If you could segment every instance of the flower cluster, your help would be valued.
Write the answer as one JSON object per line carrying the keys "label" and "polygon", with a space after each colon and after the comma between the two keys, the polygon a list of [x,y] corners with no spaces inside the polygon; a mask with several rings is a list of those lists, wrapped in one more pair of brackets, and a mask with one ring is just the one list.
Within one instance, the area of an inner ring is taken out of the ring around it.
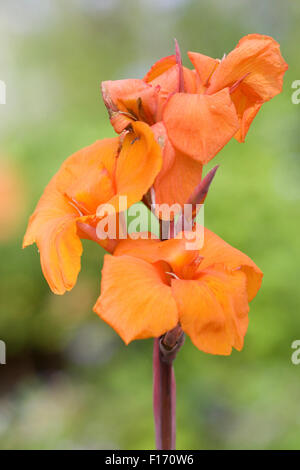
{"label": "flower cluster", "polygon": [[98,209],[107,204],[121,217],[120,196],[126,196],[127,208],[140,201],[151,203],[183,206],[187,201],[204,202],[192,199],[201,185],[203,168],[233,137],[242,143],[254,118],[263,104],[281,92],[283,79],[287,66],[281,55],[278,43],[270,37],[254,34],[242,38],[235,49],[221,60],[193,52],[187,53],[194,69],[182,66],[180,51],[176,42],[176,54],[164,58],[155,63],[143,79],[107,81],[102,84],[102,93],[111,123],[118,136],[98,141],[69,157],[47,186],[30,220],[24,240],[24,247],[36,242],[39,249],[43,273],[53,293],[62,294],[74,286],[79,272],[83,238],[96,241],[110,253],[105,255],[101,284],[101,294],[94,307],[95,312],[116,330],[127,344],[134,339],[158,337],[179,325],[199,349],[212,354],[230,354],[232,347],[241,350],[248,324],[249,304],[261,286],[262,273],[250,258],[229,245],[207,229],[204,229],[204,244],[191,250],[186,249],[186,239],[191,233],[175,233],[171,239],[121,239],[118,232],[114,238],[99,239],[95,228],[104,214]]}

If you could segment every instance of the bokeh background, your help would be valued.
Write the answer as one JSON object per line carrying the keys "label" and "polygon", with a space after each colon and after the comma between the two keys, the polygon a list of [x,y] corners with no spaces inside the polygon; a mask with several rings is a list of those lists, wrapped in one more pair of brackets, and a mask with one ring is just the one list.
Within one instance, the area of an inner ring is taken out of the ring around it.
{"label": "bokeh background", "polygon": [[21,250],[22,238],[28,218],[46,184],[67,156],[98,139],[113,135],[99,91],[100,81],[110,79],[142,77],[155,60],[173,52],[173,38],[177,37],[183,53],[192,49],[218,58],[231,50],[242,36],[253,32],[271,35],[280,42],[283,55],[289,65],[282,94],[264,106],[253,123],[245,144],[230,142],[212,163],[221,165],[206,203],[205,225],[254,259],[264,272],[263,288],[251,306],[249,330],[243,351],[226,358],[203,354],[187,340],[176,361],[177,393],[177,448],[182,449],[269,449],[300,448],[300,367],[291,363],[292,342],[300,337],[299,241],[300,217],[300,152],[299,126],[300,106],[291,103],[292,82],[300,78],[300,3],[293,0],[247,0],[2,0],[0,4],[0,78],[7,84],[7,105],[0,105],[0,337],[7,345],[7,364],[0,366],[0,449],[150,449],[154,447],[152,408],[152,340],[138,341],[126,347],[117,335],[91,311],[98,294],[103,251],[91,242],[85,242],[81,273],[76,287],[63,297],[52,295],[42,275],[36,246]]}

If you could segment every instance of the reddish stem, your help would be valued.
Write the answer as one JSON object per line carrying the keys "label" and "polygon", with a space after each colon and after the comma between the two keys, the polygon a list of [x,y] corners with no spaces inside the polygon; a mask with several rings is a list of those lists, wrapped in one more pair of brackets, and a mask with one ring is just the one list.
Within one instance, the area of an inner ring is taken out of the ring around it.
{"label": "reddish stem", "polygon": [[[173,366],[173,362],[177,353],[184,343],[184,333],[179,324],[159,338],[154,338],[153,363],[153,405],[155,426],[156,446],[156,450],[174,450],[176,438],[176,387],[175,376]],[[163,220],[160,220],[160,238],[162,239]],[[174,225],[173,223],[173,232],[174,232]],[[173,239],[174,233],[171,236]]]}
{"label": "reddish stem", "polygon": [[174,371],[173,366],[173,361],[165,361],[160,349],[160,339],[154,339],[153,366],[153,399],[155,426],[156,442],[156,450],[175,450],[176,428],[176,388]]}

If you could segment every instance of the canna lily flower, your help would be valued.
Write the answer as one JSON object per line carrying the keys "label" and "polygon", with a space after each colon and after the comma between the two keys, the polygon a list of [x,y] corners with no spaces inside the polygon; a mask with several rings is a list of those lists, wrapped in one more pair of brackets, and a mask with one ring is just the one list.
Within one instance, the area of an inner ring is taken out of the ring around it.
{"label": "canna lily flower", "polygon": [[187,53],[195,68],[197,79],[197,88],[196,93],[177,93],[170,97],[164,109],[163,117],[169,138],[176,149],[184,152],[200,161],[204,164],[211,160],[233,136],[240,142],[244,142],[246,135],[253,120],[263,103],[268,101],[282,91],[283,77],[288,67],[281,55],[279,45],[272,37],[256,34],[252,34],[242,38],[234,50],[221,60],[216,59],[197,53],[191,52]]}
{"label": "canna lily flower", "polygon": [[116,240],[99,240],[96,235],[96,226],[98,221],[97,212],[98,207],[107,203],[111,204],[118,213],[119,209],[119,196],[127,196],[128,207],[141,200],[143,196],[150,188],[162,165],[161,151],[149,126],[141,122],[134,122],[130,131],[119,137],[101,140],[75,153],[66,160],[46,188],[33,214],[30,218],[27,230],[24,238],[23,247],[36,243],[39,249],[43,273],[52,291],[57,294],[61,294],[73,288],[80,270],[82,249],[81,238],[86,238],[96,241],[109,251],[113,249]]}
{"label": "canna lily flower", "polygon": [[111,122],[116,131],[120,132],[133,121],[141,120],[152,126],[157,140],[163,148],[163,167],[154,184],[157,203],[186,203],[195,186],[201,181],[202,165],[208,163],[224,146],[232,137],[236,137],[238,141],[243,142],[250,126],[262,104],[281,92],[283,79],[287,66],[280,53],[279,44],[271,37],[256,34],[252,34],[241,39],[236,48],[220,61],[198,53],[188,52],[189,58],[196,69],[192,70],[182,66],[180,52],[176,45],[176,55],[165,57],[154,64],[146,75],[143,80],[132,79],[103,82],[102,87],[103,98],[109,113]]}
{"label": "canna lily flower", "polygon": [[232,247],[212,232],[205,228],[204,245],[200,250],[185,250],[186,239],[180,235],[176,238],[164,241],[147,239],[120,241],[113,255],[105,255],[101,285],[101,294],[94,308],[95,312],[105,321],[116,330],[127,345],[132,340],[160,336],[173,329],[179,323],[183,331],[189,336],[196,347],[207,353],[226,355],[230,354],[233,348],[241,351],[248,325],[249,302],[254,298],[260,287],[263,274],[253,261],[240,251]]}

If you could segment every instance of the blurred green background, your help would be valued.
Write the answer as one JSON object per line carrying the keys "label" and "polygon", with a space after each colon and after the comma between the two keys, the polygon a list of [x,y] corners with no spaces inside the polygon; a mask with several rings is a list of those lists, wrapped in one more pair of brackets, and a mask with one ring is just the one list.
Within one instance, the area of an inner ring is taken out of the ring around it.
{"label": "blurred green background", "polygon": [[187,340],[176,361],[177,393],[177,449],[269,449],[300,448],[300,367],[291,363],[291,343],[300,337],[299,241],[300,211],[299,107],[291,102],[292,82],[300,78],[299,46],[300,3],[290,0],[248,0],[2,0],[0,6],[0,78],[7,84],[7,105],[0,105],[0,212],[0,338],[7,343],[7,364],[0,366],[0,449],[150,449],[154,447],[152,407],[152,340],[138,341],[126,347],[117,335],[91,311],[98,294],[103,251],[91,242],[85,242],[81,273],[76,287],[62,298],[51,293],[42,275],[36,246],[21,250],[22,239],[28,218],[48,181],[67,156],[98,139],[113,135],[98,88],[102,80],[143,76],[154,61],[173,52],[173,38],[177,37],[183,53],[192,49],[217,58],[234,48],[240,37],[253,32],[271,35],[280,42],[282,53],[290,68],[285,77],[284,92],[264,106],[253,123],[245,144],[231,141],[212,163],[221,165],[206,203],[205,225],[254,259],[265,275],[262,289],[251,305],[250,324],[243,351],[227,357],[207,355],[199,351]]}

